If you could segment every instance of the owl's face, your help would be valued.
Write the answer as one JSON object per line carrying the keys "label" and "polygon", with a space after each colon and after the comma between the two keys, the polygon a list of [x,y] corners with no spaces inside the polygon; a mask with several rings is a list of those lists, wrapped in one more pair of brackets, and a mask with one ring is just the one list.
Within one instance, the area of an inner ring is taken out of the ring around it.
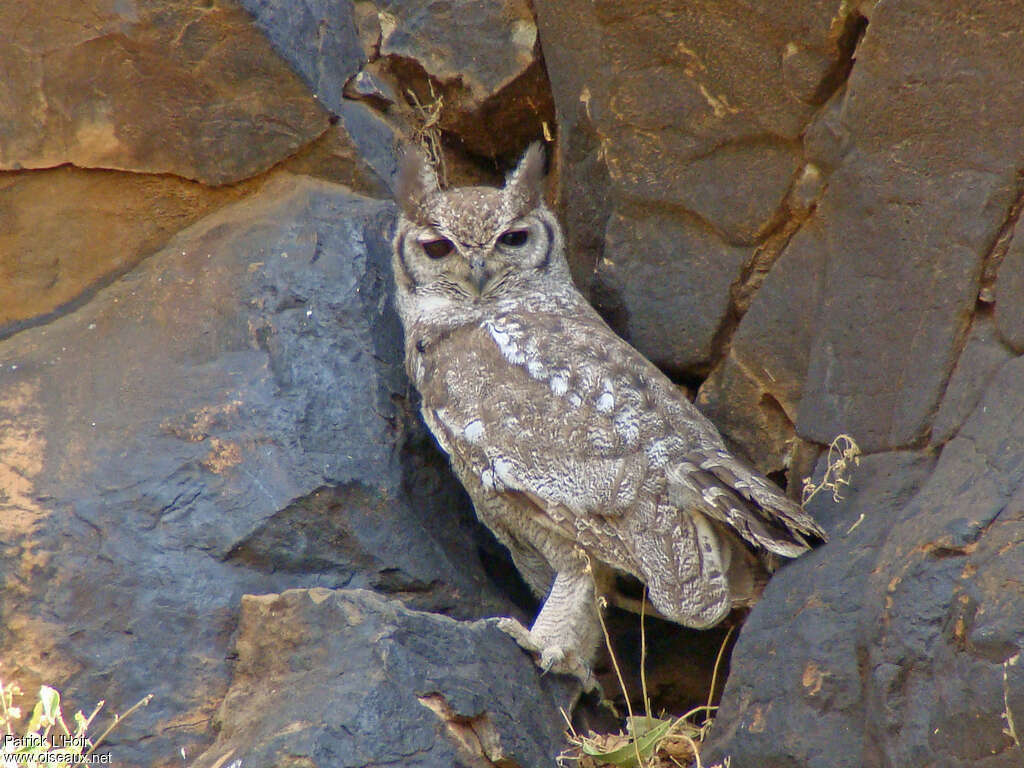
{"label": "owl's face", "polygon": [[462,308],[491,306],[502,299],[536,291],[544,292],[569,280],[558,221],[542,202],[543,157],[538,145],[531,146],[503,188],[474,187],[440,190],[434,173],[419,152],[407,151],[400,173],[397,198],[402,210],[394,245],[394,266],[402,316]]}

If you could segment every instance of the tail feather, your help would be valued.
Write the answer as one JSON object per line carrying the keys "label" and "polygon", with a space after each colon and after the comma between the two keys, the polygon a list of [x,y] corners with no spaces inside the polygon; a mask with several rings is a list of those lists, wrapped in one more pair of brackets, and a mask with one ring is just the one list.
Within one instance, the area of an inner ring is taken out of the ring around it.
{"label": "tail feather", "polygon": [[726,524],[751,545],[784,557],[794,558],[812,548],[811,538],[826,540],[826,534],[811,517],[777,488],[743,465],[724,450],[713,449],[689,454],[668,473],[670,482],[678,487],[682,503],[691,502],[696,494],[701,501],[699,511],[711,518]]}

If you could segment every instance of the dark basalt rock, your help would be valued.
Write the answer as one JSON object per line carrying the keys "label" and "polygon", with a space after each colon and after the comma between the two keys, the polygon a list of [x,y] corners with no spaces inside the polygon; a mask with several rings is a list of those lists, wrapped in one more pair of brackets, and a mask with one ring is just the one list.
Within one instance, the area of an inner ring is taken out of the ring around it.
{"label": "dark basalt rock", "polygon": [[0,342],[0,414],[5,542],[0,558],[6,615],[0,643],[8,672],[28,691],[40,682],[60,684],[66,698],[83,708],[102,698],[118,713],[149,692],[157,697],[118,731],[111,747],[125,764],[159,765],[210,740],[209,719],[227,689],[229,644],[241,596],[302,586],[363,586],[406,597],[414,607],[467,617],[517,612],[492,586],[480,557],[496,553],[434,448],[428,445],[408,403],[398,320],[389,304],[391,204],[363,198],[326,182],[287,176],[266,187],[261,194],[208,217],[74,313]]}
{"label": "dark basalt rock", "polygon": [[577,683],[556,676],[542,677],[530,658],[488,621],[460,622],[439,615],[410,611],[400,602],[383,600],[376,594],[360,590],[311,589],[243,598],[233,679],[218,716],[220,737],[193,765],[204,768],[241,760],[241,765],[278,766],[376,766],[390,763],[420,768],[449,768],[454,765],[552,766],[564,745],[561,708],[568,707],[576,692]]}
{"label": "dark basalt rock", "polygon": [[1010,722],[1024,700],[1024,679],[1019,672],[1024,596],[1018,584],[1024,569],[1024,398],[1024,357],[1003,365],[963,427],[936,458],[927,452],[887,452],[864,458],[842,503],[816,500],[814,508],[832,536],[829,544],[778,572],[743,628],[706,761],[731,756],[733,765],[808,766],[962,765],[1007,767],[1019,764],[1021,753]]}

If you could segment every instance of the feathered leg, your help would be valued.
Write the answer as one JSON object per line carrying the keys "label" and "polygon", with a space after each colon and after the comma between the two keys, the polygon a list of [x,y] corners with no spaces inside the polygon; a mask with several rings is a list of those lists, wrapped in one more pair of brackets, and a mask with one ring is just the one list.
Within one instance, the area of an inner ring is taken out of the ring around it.
{"label": "feathered leg", "polygon": [[576,676],[588,691],[596,685],[590,667],[594,650],[598,647],[601,633],[594,593],[594,579],[586,569],[559,572],[556,576],[549,594],[531,629],[527,629],[515,619],[503,618],[498,620],[497,626],[512,637],[522,648],[539,655],[539,664],[543,670]]}

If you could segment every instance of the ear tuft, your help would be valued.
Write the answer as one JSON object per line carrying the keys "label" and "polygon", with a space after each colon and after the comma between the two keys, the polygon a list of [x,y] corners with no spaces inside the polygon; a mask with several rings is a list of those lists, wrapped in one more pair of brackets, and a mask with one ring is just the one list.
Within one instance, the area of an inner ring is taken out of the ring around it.
{"label": "ear tuft", "polygon": [[539,205],[542,199],[545,161],[544,149],[540,142],[534,142],[529,146],[516,167],[507,177],[506,190],[516,198],[520,205],[521,210],[525,212]]}
{"label": "ear tuft", "polygon": [[437,175],[424,152],[418,147],[411,145],[405,148],[400,159],[395,189],[395,199],[407,218],[425,224],[425,203],[428,197],[440,189]]}

